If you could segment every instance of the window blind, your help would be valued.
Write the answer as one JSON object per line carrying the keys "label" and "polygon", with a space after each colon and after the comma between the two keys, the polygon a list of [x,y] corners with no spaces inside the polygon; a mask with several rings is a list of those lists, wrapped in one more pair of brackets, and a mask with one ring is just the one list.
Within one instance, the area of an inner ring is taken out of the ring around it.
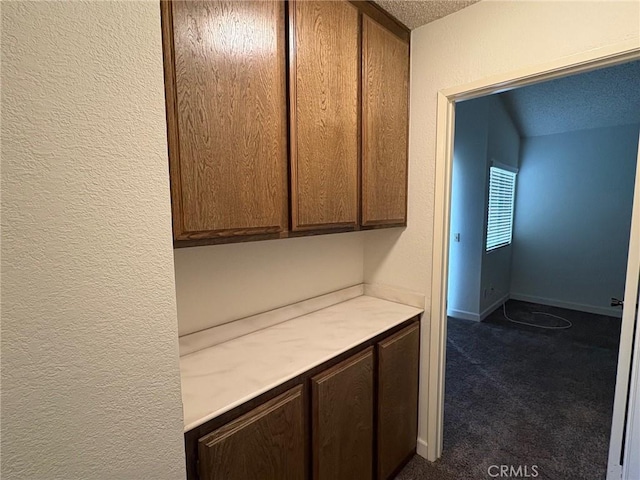
{"label": "window blind", "polygon": [[516,173],[498,167],[492,166],[490,170],[489,196],[486,251],[490,251],[511,244],[512,238]]}

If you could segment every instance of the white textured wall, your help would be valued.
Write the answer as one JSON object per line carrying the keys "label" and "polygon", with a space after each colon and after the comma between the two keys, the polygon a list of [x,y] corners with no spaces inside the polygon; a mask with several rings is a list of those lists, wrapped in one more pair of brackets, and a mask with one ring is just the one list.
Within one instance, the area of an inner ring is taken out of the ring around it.
{"label": "white textured wall", "polygon": [[[593,49],[632,40],[640,41],[640,3],[609,1],[592,2],[518,1],[509,2],[483,1],[412,31],[410,113],[408,227],[403,233],[382,230],[373,232],[365,238],[365,281],[410,289],[427,294],[426,305],[430,307],[430,287],[433,223],[436,116],[436,98],[439,90],[464,84],[496,74],[514,71]],[[420,437],[426,439],[426,372],[428,368],[428,346],[423,342],[421,414]]]}
{"label": "white textured wall", "polygon": [[317,296],[363,282],[363,237],[370,232],[361,232],[268,241],[176,249],[174,254],[179,325],[180,335],[186,334]]}
{"label": "white textured wall", "polygon": [[402,287],[426,293],[429,306],[433,225],[436,115],[436,100],[438,91],[485,78],[496,74],[514,71],[596,48],[632,40],[640,40],[640,3],[612,1],[583,2],[527,1],[490,1],[485,0],[413,31],[412,36],[409,163],[409,193],[408,228],[400,235],[396,230],[378,230],[365,237],[365,281]]}
{"label": "white textured wall", "polygon": [[2,436],[1,477],[13,480],[184,479],[184,459],[166,145],[159,6],[157,2],[2,2]]}

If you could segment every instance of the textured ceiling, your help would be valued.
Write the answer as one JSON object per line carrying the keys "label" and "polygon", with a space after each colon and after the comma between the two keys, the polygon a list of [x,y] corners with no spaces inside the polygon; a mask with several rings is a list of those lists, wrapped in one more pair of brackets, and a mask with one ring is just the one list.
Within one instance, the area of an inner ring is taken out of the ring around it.
{"label": "textured ceiling", "polygon": [[629,63],[516,89],[500,95],[523,137],[536,136],[634,123],[640,123],[640,60]]}
{"label": "textured ceiling", "polygon": [[375,3],[391,14],[409,28],[413,29],[455,12],[479,1],[480,0],[375,0]]}

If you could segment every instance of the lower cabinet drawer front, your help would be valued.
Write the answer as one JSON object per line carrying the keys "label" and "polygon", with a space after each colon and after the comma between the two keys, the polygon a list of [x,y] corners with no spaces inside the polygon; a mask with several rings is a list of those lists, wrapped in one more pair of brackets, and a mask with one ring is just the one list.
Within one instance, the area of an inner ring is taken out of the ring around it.
{"label": "lower cabinet drawer front", "polygon": [[312,432],[313,480],[371,480],[373,476],[374,384],[374,365],[373,346],[312,378],[311,382],[312,400]]}
{"label": "lower cabinet drawer front", "polygon": [[415,323],[387,339],[381,341],[378,345],[378,422],[377,426],[378,480],[387,480],[394,474],[407,458],[415,452],[417,440],[417,431],[419,364],[419,324]]}
{"label": "lower cabinet drawer front", "polygon": [[305,424],[306,411],[305,407],[303,389],[300,385],[258,407],[234,421],[199,439],[198,443],[199,475],[201,480],[304,480],[307,476],[307,436]]}

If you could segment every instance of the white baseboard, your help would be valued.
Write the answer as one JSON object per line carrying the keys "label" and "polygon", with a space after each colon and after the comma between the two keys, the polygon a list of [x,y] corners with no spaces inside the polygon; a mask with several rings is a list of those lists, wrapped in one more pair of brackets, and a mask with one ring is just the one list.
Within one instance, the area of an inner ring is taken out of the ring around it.
{"label": "white baseboard", "polygon": [[614,307],[606,307],[582,304],[535,296],[512,292],[510,295],[510,299],[551,306],[589,313],[610,316],[620,318],[622,317],[622,310]]}
{"label": "white baseboard", "polygon": [[485,319],[492,313],[499,308],[507,301],[512,297],[507,293],[502,297],[497,300],[484,310],[480,315],[480,321]]}
{"label": "white baseboard", "polygon": [[450,308],[447,309],[447,315],[451,317],[459,319],[475,321],[479,322],[483,320],[491,314],[505,302],[511,297],[507,294],[497,300],[484,310],[480,313],[470,312],[462,310],[458,310]]}
{"label": "white baseboard", "polygon": [[417,440],[416,453],[423,458],[427,459],[428,461],[428,450],[426,441],[423,440],[419,438]]}
{"label": "white baseboard", "polygon": [[458,319],[469,320],[478,322],[481,320],[479,314],[462,310],[458,310],[449,308],[447,310],[447,316],[449,316]]}

